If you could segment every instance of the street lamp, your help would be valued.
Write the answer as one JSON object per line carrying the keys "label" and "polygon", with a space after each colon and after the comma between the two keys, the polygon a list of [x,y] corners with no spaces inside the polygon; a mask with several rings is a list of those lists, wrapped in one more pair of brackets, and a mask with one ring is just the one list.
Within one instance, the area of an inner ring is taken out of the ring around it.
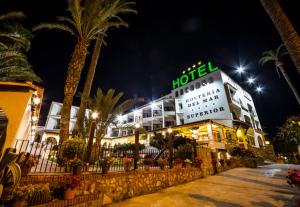
{"label": "street lamp", "polygon": [[173,168],[173,135],[172,131],[173,132],[172,128],[168,128],[168,142],[169,158],[169,168]]}
{"label": "street lamp", "polygon": [[139,131],[141,126],[140,123],[136,123],[135,126],[135,143],[134,158],[134,169],[138,169],[138,163],[137,165],[139,158]]}
{"label": "street lamp", "polygon": [[87,150],[85,158],[85,162],[88,163],[89,163],[91,155],[92,148],[94,137],[96,126],[96,121],[98,117],[98,112],[93,112],[91,116],[92,118],[90,129],[89,138],[88,143]]}

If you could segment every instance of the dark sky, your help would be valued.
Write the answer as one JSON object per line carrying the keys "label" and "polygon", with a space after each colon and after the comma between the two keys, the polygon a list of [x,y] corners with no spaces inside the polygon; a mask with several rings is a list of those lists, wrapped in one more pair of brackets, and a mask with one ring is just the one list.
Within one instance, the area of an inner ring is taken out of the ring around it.
{"label": "dark sky", "polygon": [[[253,96],[260,120],[266,131],[272,136],[284,119],[291,115],[297,115],[300,111],[296,101],[283,78],[278,77],[273,65],[269,64],[262,68],[257,63],[263,51],[277,48],[281,43],[278,33],[258,0],[245,0],[241,1],[233,0],[187,0],[183,1],[161,0],[137,0],[138,15],[130,15],[123,17],[130,23],[130,28],[114,29],[110,30],[106,39],[107,46],[102,49],[99,63],[93,86],[106,89],[113,88],[126,93],[126,97],[138,96],[150,101],[170,92],[172,79],[176,78],[182,70],[201,60],[211,60],[234,79],[247,89]],[[29,58],[36,72],[44,80],[45,94],[42,111],[45,119],[51,100],[61,102],[63,97],[63,90],[67,67],[75,41],[74,37],[59,31],[42,31],[35,34],[29,54]],[[41,22],[54,21],[56,16],[66,15],[66,0],[0,0],[0,12],[4,13],[10,11],[23,10],[29,18],[26,23],[29,27]],[[299,33],[300,30],[299,12],[296,1],[282,1],[283,8]],[[264,89],[263,94],[256,94],[253,87],[248,87],[245,81],[249,74],[255,75]],[[288,72],[299,90],[299,76],[290,58],[286,56],[285,61]],[[234,67],[241,65],[246,65],[248,74],[240,77],[234,73]],[[79,99],[75,98],[74,103],[78,105]],[[82,82],[79,89],[82,90]]]}

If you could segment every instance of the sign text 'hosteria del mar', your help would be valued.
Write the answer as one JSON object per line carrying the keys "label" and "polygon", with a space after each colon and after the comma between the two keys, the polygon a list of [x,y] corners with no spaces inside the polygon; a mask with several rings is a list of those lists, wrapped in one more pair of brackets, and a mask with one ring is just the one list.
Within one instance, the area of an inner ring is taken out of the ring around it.
{"label": "sign text 'hosteria del mar'", "polygon": [[204,64],[200,62],[199,61],[198,66],[194,65],[193,66],[192,68],[188,68],[188,70],[183,72],[183,75],[172,81],[172,88],[175,89],[181,86],[185,85],[190,82],[194,80],[202,77],[210,73],[217,71],[219,68],[212,65],[211,61],[210,61],[206,64]]}

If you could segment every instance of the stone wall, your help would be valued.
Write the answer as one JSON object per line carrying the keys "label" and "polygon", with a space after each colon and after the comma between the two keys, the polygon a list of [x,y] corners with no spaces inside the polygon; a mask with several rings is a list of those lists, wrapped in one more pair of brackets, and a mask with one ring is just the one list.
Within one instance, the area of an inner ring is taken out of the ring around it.
{"label": "stone wall", "polygon": [[79,196],[72,200],[58,200],[43,204],[35,206],[32,207],[101,207],[102,205],[103,198],[103,194],[99,193],[94,193],[96,194],[92,194],[83,196]]}
{"label": "stone wall", "polygon": [[202,168],[204,177],[205,176],[209,175],[213,175],[214,173],[214,168],[212,162],[212,153],[211,149],[203,147],[197,146],[197,156],[199,156],[203,159]]}
{"label": "stone wall", "polygon": [[[140,170],[136,171],[132,171],[127,173],[122,172],[118,173],[109,173],[105,175],[97,174],[85,174],[81,176],[82,184],[80,191],[79,189],[79,194],[83,194],[84,192],[88,192],[89,186],[95,185],[95,192],[101,192],[105,194],[105,197],[113,202],[118,202],[124,200],[124,199],[155,192],[164,188],[180,184],[192,181],[203,177],[202,169],[197,168],[193,168],[187,169],[183,168],[179,169],[173,168],[175,169],[156,170],[144,171]],[[24,185],[31,183],[47,183],[54,184],[59,182],[64,179],[64,175],[30,175],[22,179],[21,184]]]}

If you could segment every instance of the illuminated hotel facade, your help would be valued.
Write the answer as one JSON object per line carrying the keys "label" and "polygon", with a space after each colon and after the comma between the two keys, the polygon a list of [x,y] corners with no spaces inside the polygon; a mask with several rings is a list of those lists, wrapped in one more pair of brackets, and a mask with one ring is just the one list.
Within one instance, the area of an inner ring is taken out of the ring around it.
{"label": "illuminated hotel facade", "polygon": [[[213,149],[226,149],[226,145],[231,144],[237,144],[246,148],[249,146],[256,147],[260,147],[264,146],[264,135],[251,95],[247,92],[227,75],[216,67],[211,62],[203,63],[199,62],[198,64],[184,71],[182,75],[176,79],[172,81],[172,89],[169,94],[142,106],[128,113],[119,115],[115,124],[110,126],[105,137],[101,142],[113,145],[134,142],[134,126],[138,123],[146,130],[145,134],[141,135],[141,143],[149,144],[150,140],[154,133],[159,133],[166,134],[168,128],[178,131],[180,135],[193,139],[198,143]],[[62,105],[53,101],[44,130],[43,139],[51,135],[57,138],[60,117],[59,113]],[[70,132],[72,131],[76,120],[77,107],[72,107],[71,114]]]}

